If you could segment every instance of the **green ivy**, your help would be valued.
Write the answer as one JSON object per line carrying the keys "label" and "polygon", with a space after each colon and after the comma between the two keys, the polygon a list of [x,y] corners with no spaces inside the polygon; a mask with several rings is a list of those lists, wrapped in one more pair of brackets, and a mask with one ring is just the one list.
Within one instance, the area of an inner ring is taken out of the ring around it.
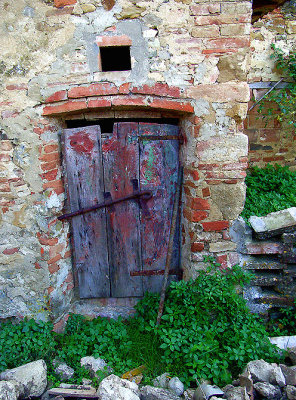
{"label": "green ivy", "polygon": [[248,173],[245,181],[247,186],[245,206],[241,216],[248,222],[250,215],[263,216],[273,212],[296,206],[296,171],[290,171],[288,167],[284,167],[277,165],[273,166],[269,164],[265,168],[253,167]]}
{"label": "green ivy", "polygon": [[271,56],[275,61],[275,65],[276,69],[282,77],[287,78],[288,83],[285,88],[275,89],[270,92],[259,104],[258,111],[265,120],[273,119],[275,118],[286,126],[295,130],[296,126],[296,120],[295,116],[296,110],[296,54],[295,50],[291,51],[286,55],[281,49],[276,48],[274,44],[270,47],[272,47],[273,52]]}

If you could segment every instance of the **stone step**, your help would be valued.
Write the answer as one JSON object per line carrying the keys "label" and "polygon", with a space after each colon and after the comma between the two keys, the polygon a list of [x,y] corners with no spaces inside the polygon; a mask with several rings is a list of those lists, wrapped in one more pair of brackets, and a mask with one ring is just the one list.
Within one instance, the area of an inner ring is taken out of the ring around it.
{"label": "stone step", "polygon": [[244,269],[251,270],[286,270],[287,268],[287,264],[275,261],[263,260],[265,261],[258,261],[246,262],[243,266]]}
{"label": "stone step", "polygon": [[256,255],[273,254],[282,254],[284,250],[283,244],[282,243],[274,242],[250,242],[245,244],[244,254]]}
{"label": "stone step", "polygon": [[255,278],[251,280],[251,284],[255,286],[273,287],[283,283],[286,282],[288,283],[287,280],[292,280],[292,278],[286,276],[284,277],[280,275],[269,274],[263,275],[259,274],[261,275],[256,275],[256,277]]}
{"label": "stone step", "polygon": [[276,307],[292,306],[294,303],[294,298],[293,296],[281,295],[276,295],[273,293],[270,294],[266,293],[265,294],[261,296],[261,297],[254,300],[255,303],[260,304],[265,304],[270,305]]}

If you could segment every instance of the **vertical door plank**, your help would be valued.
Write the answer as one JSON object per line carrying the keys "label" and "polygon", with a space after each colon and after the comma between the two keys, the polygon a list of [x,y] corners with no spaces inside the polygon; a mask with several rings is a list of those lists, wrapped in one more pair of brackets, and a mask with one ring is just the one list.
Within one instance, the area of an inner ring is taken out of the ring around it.
{"label": "vertical door plank", "polygon": [[[110,263],[111,293],[112,297],[116,297],[143,296],[142,277],[137,276],[131,277],[130,272],[134,270],[141,270],[141,253],[139,229],[139,207],[136,201],[129,200],[115,205],[107,209],[107,219]],[[113,134],[111,138],[106,138],[102,139],[105,191],[111,194],[112,199],[116,199],[131,194],[134,190],[133,182],[139,182],[139,162],[138,123],[125,122],[125,123],[114,124]]]}
{"label": "vertical door plank", "polygon": [[[90,206],[103,201],[103,179],[102,158],[100,142],[100,132],[99,127],[95,126],[83,127],[85,128],[66,129],[64,132],[63,143],[70,211],[75,211],[81,208]],[[80,297],[83,298],[102,297],[106,297],[110,296],[110,287],[106,230],[106,217],[104,209],[100,209],[83,215],[76,216],[71,219],[72,232],[72,241],[75,266],[77,271]]]}
{"label": "vertical door plank", "polygon": [[[143,270],[164,270],[168,246],[174,199],[178,177],[179,159],[179,144],[178,140],[140,140],[140,184],[141,190],[153,190],[153,197],[147,203],[150,215],[141,214],[141,232],[142,250]],[[149,124],[139,123],[139,136],[154,135],[159,136],[174,135],[178,135],[178,127],[171,125]],[[179,269],[180,250],[179,239],[180,235],[179,226],[180,219],[178,217],[174,241],[174,247],[170,269]],[[144,291],[160,292],[163,278],[162,276],[150,276],[143,278]]]}

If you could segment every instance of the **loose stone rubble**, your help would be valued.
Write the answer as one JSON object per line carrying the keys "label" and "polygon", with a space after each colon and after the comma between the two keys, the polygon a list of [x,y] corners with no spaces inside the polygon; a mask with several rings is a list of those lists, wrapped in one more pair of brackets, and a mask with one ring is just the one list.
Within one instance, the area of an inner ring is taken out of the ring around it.
{"label": "loose stone rubble", "polygon": [[[47,389],[46,366],[42,359],[11,370],[4,371],[0,376],[0,400],[22,400],[32,398],[37,398],[43,400],[63,400],[69,396],[74,396],[80,398],[92,398],[100,400],[205,400],[205,396],[209,395],[214,400],[224,399],[229,400],[251,400],[255,399],[296,400],[296,365],[270,364],[263,360],[255,360],[248,363],[245,369],[235,381],[221,389],[204,382],[197,388],[184,390],[182,382],[176,377],[171,378],[167,372],[154,379],[155,386],[142,386],[112,374],[104,378],[96,389],[88,383],[81,385],[62,383],[60,387]],[[290,354],[296,351],[291,349]],[[292,355],[290,362],[294,360]]]}

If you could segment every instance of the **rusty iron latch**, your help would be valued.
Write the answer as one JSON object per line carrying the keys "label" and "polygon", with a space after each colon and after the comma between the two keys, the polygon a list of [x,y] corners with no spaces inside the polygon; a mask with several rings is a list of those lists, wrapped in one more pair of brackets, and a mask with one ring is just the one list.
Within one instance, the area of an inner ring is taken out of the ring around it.
{"label": "rusty iron latch", "polygon": [[62,220],[67,219],[94,211],[98,209],[109,207],[115,204],[116,204],[129,200],[143,198],[143,200],[147,200],[151,198],[152,196],[152,192],[147,190],[145,191],[135,191],[131,194],[127,196],[97,204],[90,207],[85,208],[59,216],[57,220]]}

